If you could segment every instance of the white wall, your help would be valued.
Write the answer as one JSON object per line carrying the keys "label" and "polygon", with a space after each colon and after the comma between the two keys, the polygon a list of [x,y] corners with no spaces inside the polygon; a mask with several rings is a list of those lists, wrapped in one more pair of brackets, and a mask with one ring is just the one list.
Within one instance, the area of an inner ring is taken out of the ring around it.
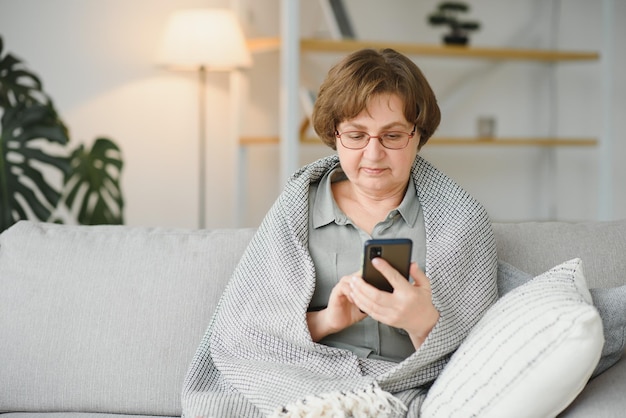
{"label": "white wall", "polygon": [[[167,16],[176,9],[201,6],[227,7],[230,1],[170,0],[0,0],[0,32],[7,50],[23,58],[41,78],[71,130],[72,141],[89,143],[99,136],[109,136],[122,147],[126,164],[123,176],[127,223],[133,225],[195,227],[197,200],[197,82],[193,74],[170,73],[155,66],[155,53]],[[439,135],[473,135],[477,116],[485,114],[496,116],[499,135],[547,135],[552,129],[560,135],[601,137],[603,132],[602,62],[560,64],[552,69],[537,63],[506,63],[494,67],[489,62],[415,58],[439,95],[444,116]],[[557,204],[554,212],[558,220],[598,219],[598,194],[601,148],[556,149],[552,157],[540,148],[456,148],[427,146],[423,153],[483,202],[495,220],[547,219],[551,195]],[[473,0],[471,16],[481,21],[483,28],[471,38],[474,45],[548,48],[551,44],[564,49],[603,50],[602,3],[579,0],[561,1],[559,10],[553,13],[552,2],[508,0]],[[207,116],[209,181],[208,228],[234,226],[236,165],[229,118],[229,77],[224,74],[209,74]],[[346,0],[360,38],[438,43],[442,31],[425,24],[425,17],[439,1],[389,0]],[[626,218],[626,173],[625,110],[626,102],[624,82],[625,52],[618,40],[625,38],[626,2],[617,0],[614,5],[613,26],[612,130],[612,201],[608,218]],[[255,54],[253,68],[247,72],[249,105],[241,111],[243,135],[275,135],[278,131],[278,53]],[[270,145],[247,148],[245,225],[256,225],[280,191],[278,146]],[[246,31],[250,37],[279,35],[279,0],[237,0]],[[330,64],[340,56],[304,56],[301,76],[307,84],[318,84]],[[323,33],[325,27],[317,1],[301,1],[303,34]],[[320,146],[302,146],[300,165],[332,151]],[[544,173],[546,158],[554,158],[556,170],[552,175]],[[552,91],[559,95],[555,107],[548,100]],[[553,179],[556,189],[552,194],[546,187]],[[457,81],[467,79],[458,89]]]}

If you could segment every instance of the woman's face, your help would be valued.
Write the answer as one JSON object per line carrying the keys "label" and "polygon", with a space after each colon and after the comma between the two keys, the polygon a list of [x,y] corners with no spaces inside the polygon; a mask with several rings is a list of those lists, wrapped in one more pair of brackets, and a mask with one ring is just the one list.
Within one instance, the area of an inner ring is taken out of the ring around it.
{"label": "woman's face", "polygon": [[[382,198],[389,197],[404,193],[410,174],[410,170],[418,152],[419,135],[417,131],[404,149],[386,149],[377,138],[371,138],[365,148],[355,150],[344,147],[338,137],[336,141],[337,150],[342,168],[353,186],[360,192],[375,198]],[[354,118],[341,123],[336,127],[339,133],[350,131],[361,131],[373,136],[377,136],[389,131],[397,131],[409,133],[413,130],[413,124],[405,119],[403,112],[403,102],[396,94],[381,94],[371,98],[367,108]]]}

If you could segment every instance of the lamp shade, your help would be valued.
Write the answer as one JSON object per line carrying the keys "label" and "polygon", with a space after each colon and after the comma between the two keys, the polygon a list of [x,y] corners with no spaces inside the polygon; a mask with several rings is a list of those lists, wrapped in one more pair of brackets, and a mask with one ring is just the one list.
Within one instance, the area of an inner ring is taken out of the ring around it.
{"label": "lamp shade", "polygon": [[251,57],[240,24],[232,11],[224,9],[190,9],[175,12],[169,19],[158,53],[158,62],[163,65],[179,69],[197,69],[203,67],[209,71],[225,71],[237,68],[249,67],[251,63]]}

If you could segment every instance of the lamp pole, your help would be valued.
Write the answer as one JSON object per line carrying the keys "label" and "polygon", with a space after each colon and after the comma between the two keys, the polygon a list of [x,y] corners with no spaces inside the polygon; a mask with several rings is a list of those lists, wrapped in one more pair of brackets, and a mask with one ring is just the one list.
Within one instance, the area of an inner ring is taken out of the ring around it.
{"label": "lamp pole", "polygon": [[198,165],[199,169],[198,188],[198,225],[200,229],[204,229],[206,226],[206,143],[206,68],[203,64],[199,69],[199,127],[198,125],[199,132]]}

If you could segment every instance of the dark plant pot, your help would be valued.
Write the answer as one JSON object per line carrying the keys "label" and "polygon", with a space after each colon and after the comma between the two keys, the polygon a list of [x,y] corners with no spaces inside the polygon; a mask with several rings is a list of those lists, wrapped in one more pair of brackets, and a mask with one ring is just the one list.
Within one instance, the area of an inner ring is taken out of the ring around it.
{"label": "dark plant pot", "polygon": [[454,34],[443,35],[443,40],[444,44],[449,45],[464,46],[468,44],[469,43],[469,39],[467,36]]}

